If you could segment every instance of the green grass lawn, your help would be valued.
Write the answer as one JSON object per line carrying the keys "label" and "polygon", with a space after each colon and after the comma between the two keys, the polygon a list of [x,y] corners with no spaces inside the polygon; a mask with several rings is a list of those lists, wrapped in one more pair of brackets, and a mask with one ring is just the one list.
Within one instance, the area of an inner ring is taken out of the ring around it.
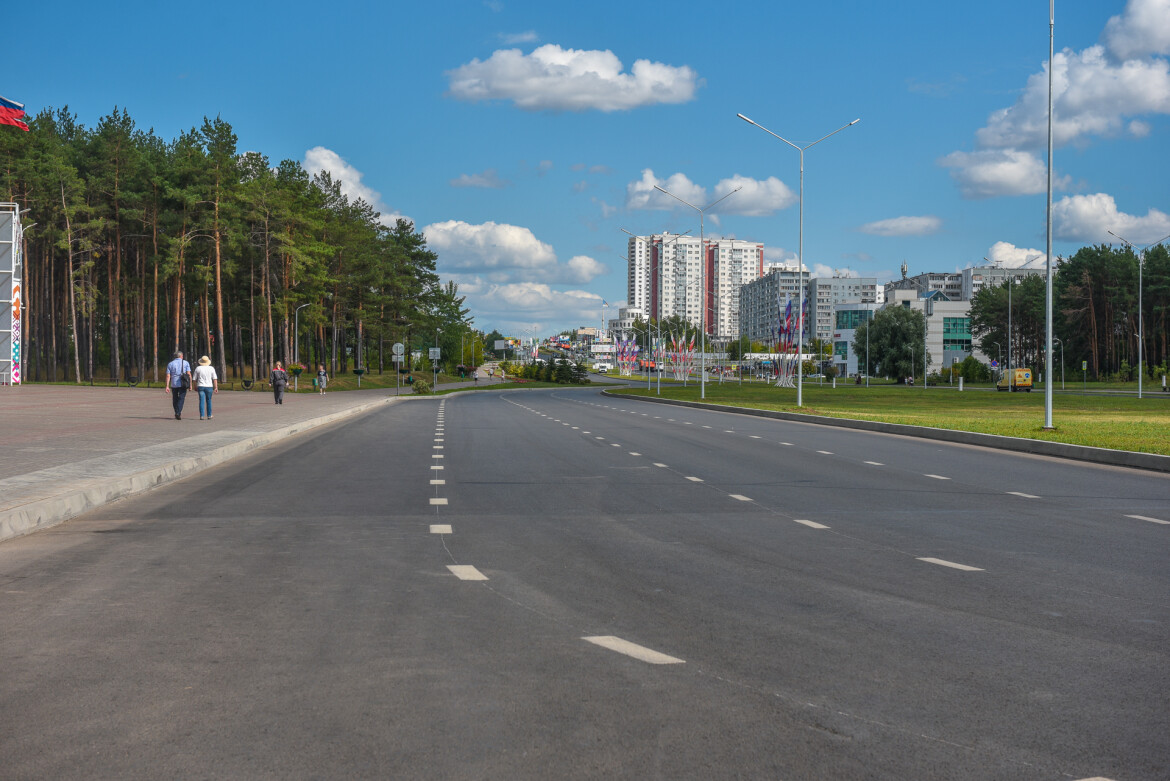
{"label": "green grass lawn", "polygon": [[[835,388],[806,381],[803,388],[803,407],[796,407],[796,389],[784,389],[760,383],[707,383],[705,399],[708,403],[977,432],[1098,447],[1170,455],[1170,399],[1162,399],[1160,389],[1147,398],[1081,395],[1071,391],[1053,394],[1053,431],[1044,431],[1045,401],[1043,391],[1010,394],[977,390],[959,391],[945,387],[931,388],[879,385],[868,388],[842,384]],[[662,397],[699,402],[700,389],[697,383],[685,387],[663,384]],[[656,388],[639,387],[621,392],[636,395],[656,395]]]}

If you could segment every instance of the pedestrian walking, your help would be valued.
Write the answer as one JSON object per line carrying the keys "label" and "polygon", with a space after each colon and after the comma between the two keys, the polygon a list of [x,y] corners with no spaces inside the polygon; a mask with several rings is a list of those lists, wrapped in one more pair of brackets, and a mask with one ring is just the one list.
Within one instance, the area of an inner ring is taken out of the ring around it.
{"label": "pedestrian walking", "polygon": [[200,358],[192,375],[193,383],[198,394],[199,402],[200,421],[205,419],[205,409],[207,421],[212,418],[212,395],[218,392],[218,375],[209,358],[206,354]]}
{"label": "pedestrian walking", "polygon": [[316,377],[319,394],[324,395],[326,390],[326,386],[328,381],[328,376],[323,365],[319,365],[319,368]]}
{"label": "pedestrian walking", "polygon": [[166,381],[164,391],[171,395],[175,420],[181,420],[181,416],[187,391],[191,384],[191,365],[185,360],[183,351],[174,352],[173,360],[167,365]]}
{"label": "pedestrian walking", "polygon": [[283,397],[285,389],[288,383],[288,376],[281,362],[277,361],[272,369],[270,377],[270,382],[274,395],[274,403],[279,405],[283,403]]}

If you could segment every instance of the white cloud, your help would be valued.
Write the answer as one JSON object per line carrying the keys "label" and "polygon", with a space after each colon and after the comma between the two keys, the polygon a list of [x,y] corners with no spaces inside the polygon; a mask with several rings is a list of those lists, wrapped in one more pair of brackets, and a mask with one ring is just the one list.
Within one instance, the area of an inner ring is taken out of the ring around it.
{"label": "white cloud", "polygon": [[363,182],[363,174],[335,152],[322,146],[317,146],[307,151],[302,166],[310,176],[327,170],[335,182],[341,182],[340,190],[351,202],[359,198],[367,203],[380,213],[379,222],[392,227],[398,219],[405,219],[413,223],[411,219],[393,210],[384,203],[380,193]]}
{"label": "white cloud", "polygon": [[942,220],[935,216],[904,216],[872,222],[858,228],[861,232],[873,235],[890,237],[897,236],[920,236],[934,234],[941,228]]}
{"label": "white cloud", "polygon": [[857,271],[847,268],[836,268],[817,263],[813,265],[810,271],[811,278],[830,278],[834,277],[855,278],[861,276]]}
{"label": "white cloud", "polygon": [[[566,264],[560,264],[551,245],[539,240],[528,228],[491,222],[475,225],[460,221],[451,220],[426,226],[422,231],[427,240],[429,248],[437,253],[439,273],[460,277],[479,277],[482,283],[500,285],[522,282],[562,283],[586,283],[608,271],[604,265],[585,256],[574,257]],[[473,279],[466,279],[460,283],[477,284]]]}
{"label": "white cloud", "polygon": [[1047,187],[1047,171],[1045,163],[1030,153],[1012,149],[1002,150],[988,150],[969,153],[963,152],[954,152],[939,160],[941,166],[952,168],[951,175],[959,184],[963,197],[973,199],[1010,195],[1021,195],[1045,192]]}
{"label": "white cloud", "polygon": [[476,315],[477,322],[491,325],[505,331],[534,328],[539,331],[549,328],[573,327],[598,323],[602,299],[600,295],[582,290],[559,291],[543,283],[523,282],[501,285],[489,285],[477,286],[473,281],[465,282],[457,280],[461,294],[465,294]]}
{"label": "white cloud", "polygon": [[1017,247],[1009,242],[998,241],[989,249],[986,259],[990,264],[1006,268],[1043,268],[1045,264],[1045,253],[1041,250]]}
{"label": "white cloud", "polygon": [[[1107,56],[1104,47],[1096,45],[1079,52],[1068,50],[1055,54],[1053,84],[1054,102],[1053,144],[1062,146],[1088,136],[1116,135],[1125,129],[1125,116],[1170,113],[1170,63],[1161,59],[1114,61]],[[992,114],[986,126],[976,132],[977,146],[986,149],[1040,149],[1047,145],[1048,76],[1046,68],[1031,76],[1023,93],[1011,107],[998,110]]]}
{"label": "white cloud", "polygon": [[705,188],[693,182],[684,174],[676,173],[665,180],[658,179],[650,168],[643,170],[641,178],[627,184],[626,208],[631,209],[691,210],[677,200],[655,189],[656,185],[701,209],[738,188],[742,188],[717,205],[711,212],[707,212],[708,217],[718,214],[734,214],[748,216],[767,216],[797,203],[798,198],[782,181],[772,176],[763,181],[737,175],[718,181],[710,196]]}
{"label": "white cloud", "polygon": [[1053,204],[1053,235],[1060,240],[1110,243],[1117,241],[1107,233],[1110,231],[1141,247],[1154,242],[1170,234],[1170,215],[1155,209],[1151,208],[1144,217],[1127,214],[1119,211],[1113,197],[1104,193],[1066,197]]}
{"label": "white cloud", "polygon": [[1129,0],[1123,14],[1112,18],[1108,21],[1103,37],[1110,51],[1119,59],[1123,60],[1150,54],[1170,54],[1170,0]]}
{"label": "white cloud", "polygon": [[450,180],[450,186],[458,188],[476,188],[499,189],[506,187],[510,182],[500,179],[495,169],[487,169],[479,174],[463,174],[458,178]]}
{"label": "white cloud", "polygon": [[489,100],[508,100],[526,110],[616,111],[663,103],[683,103],[694,99],[698,81],[696,73],[687,66],[676,67],[637,59],[629,73],[623,73],[621,61],[610,51],[564,49],[555,44],[545,44],[526,56],[520,49],[497,50],[485,62],[477,59],[448,72],[450,94],[458,99],[474,102]]}
{"label": "white cloud", "polygon": [[499,37],[502,42],[510,46],[523,43],[533,43],[540,39],[538,35],[533,29],[519,33],[500,33]]}

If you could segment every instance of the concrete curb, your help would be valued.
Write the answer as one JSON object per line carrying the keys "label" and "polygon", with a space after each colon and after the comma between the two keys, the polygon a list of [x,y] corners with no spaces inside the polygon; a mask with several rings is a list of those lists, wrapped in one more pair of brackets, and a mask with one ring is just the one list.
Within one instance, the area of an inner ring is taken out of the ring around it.
{"label": "concrete curb", "polygon": [[769,418],[816,425],[830,426],[935,440],[1094,463],[1098,464],[1170,472],[1170,456],[1092,447],[971,432],[843,418],[834,418],[785,412],[614,393],[603,390],[603,395],[622,399],[687,407],[727,413]]}
{"label": "concrete curb", "polygon": [[217,448],[201,456],[180,459],[128,475],[109,479],[93,480],[71,487],[57,495],[33,501],[0,514],[0,542],[54,526],[109,503],[179,480],[287,438],[361,414],[382,405],[406,399],[390,397],[366,403],[352,408],[296,423]]}

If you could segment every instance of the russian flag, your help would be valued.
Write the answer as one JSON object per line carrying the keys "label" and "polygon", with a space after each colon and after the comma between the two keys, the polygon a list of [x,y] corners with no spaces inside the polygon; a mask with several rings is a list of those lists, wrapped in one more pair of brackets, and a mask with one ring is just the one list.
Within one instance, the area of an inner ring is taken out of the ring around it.
{"label": "russian flag", "polygon": [[29,130],[28,125],[24,122],[20,121],[25,115],[24,105],[0,96],[0,124],[6,124],[15,126],[25,131]]}

